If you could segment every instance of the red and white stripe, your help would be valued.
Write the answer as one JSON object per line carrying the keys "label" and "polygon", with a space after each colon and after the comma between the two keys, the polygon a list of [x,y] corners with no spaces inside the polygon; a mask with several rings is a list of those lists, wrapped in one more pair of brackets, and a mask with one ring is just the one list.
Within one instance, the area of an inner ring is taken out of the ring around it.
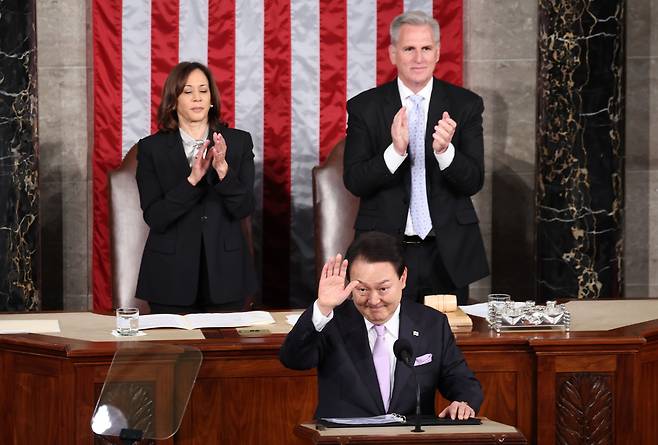
{"label": "red and white stripe", "polygon": [[111,281],[106,176],[108,171],[118,166],[128,149],[139,139],[156,130],[156,112],[165,78],[177,61],[192,60],[206,63],[215,75],[221,95],[222,116],[230,125],[249,131],[254,139],[257,208],[254,218],[254,233],[261,265],[264,302],[272,306],[303,305],[311,299],[315,288],[314,278],[311,168],[324,160],[336,142],[344,136],[346,123],[345,101],[357,93],[394,78],[395,72],[388,59],[388,25],[393,17],[405,10],[418,9],[435,14],[442,26],[442,53],[437,76],[461,84],[462,72],[462,1],[448,0],[358,0],[308,2],[304,0],[93,0],[94,105],[94,141],[93,170],[94,180],[93,277],[94,309],[101,312],[111,310]]}

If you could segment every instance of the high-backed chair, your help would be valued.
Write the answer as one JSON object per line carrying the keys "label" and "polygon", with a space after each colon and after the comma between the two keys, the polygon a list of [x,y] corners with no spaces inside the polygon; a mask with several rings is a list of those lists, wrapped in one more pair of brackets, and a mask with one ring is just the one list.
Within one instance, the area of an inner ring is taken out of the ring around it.
{"label": "high-backed chair", "polygon": [[147,302],[136,298],[135,293],[142,254],[148,234],[149,229],[143,218],[135,175],[137,164],[137,145],[135,144],[126,155],[119,168],[109,173],[108,178],[110,194],[109,201],[110,214],[113,306],[118,307],[139,307],[141,314],[150,312]]}
{"label": "high-backed chair", "polygon": [[[111,244],[113,307],[139,307],[141,313],[148,313],[150,310],[146,301],[136,298],[135,293],[141,260],[149,229],[143,218],[135,176],[137,164],[137,145],[135,144],[126,155],[119,168],[109,173]],[[243,232],[249,249],[253,257],[254,250],[251,223],[251,217],[246,217],[241,222]]]}
{"label": "high-backed chair", "polygon": [[343,159],[345,142],[344,139],[338,142],[322,165],[314,167],[312,172],[314,221],[315,229],[315,249],[316,273],[318,277],[326,260],[331,256],[338,253],[345,254],[346,249],[352,241],[355,233],[353,228],[359,204],[359,199],[350,193],[345,187],[343,181]]}

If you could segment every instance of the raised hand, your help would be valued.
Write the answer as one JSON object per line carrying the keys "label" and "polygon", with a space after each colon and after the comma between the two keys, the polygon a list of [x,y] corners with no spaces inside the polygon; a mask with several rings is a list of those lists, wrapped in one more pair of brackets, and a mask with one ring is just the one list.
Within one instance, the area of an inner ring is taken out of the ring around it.
{"label": "raised hand", "polygon": [[[195,186],[205,175],[209,167],[213,160],[213,151],[211,150],[206,151],[209,144],[209,140],[206,140],[202,146],[198,150],[194,157],[192,166],[192,170],[190,174],[187,179],[190,183]],[[205,157],[202,155],[206,153]]]}
{"label": "raised hand", "polygon": [[409,142],[409,131],[406,110],[403,106],[395,115],[391,127],[391,135],[394,148],[397,153],[402,156],[406,154]]}
{"label": "raised hand", "polygon": [[228,165],[225,158],[226,157],[227,145],[223,137],[220,133],[213,132],[214,145],[212,150],[214,154],[212,164],[218,175],[220,180],[224,179],[227,173],[228,169]]}
{"label": "raised hand", "polygon": [[352,281],[347,286],[345,285],[348,262],[347,260],[342,260],[342,255],[338,254],[336,256],[329,259],[325,264],[322,270],[319,284],[317,304],[320,310],[325,316],[329,315],[333,309],[345,301],[352,291],[358,285],[358,281]]}
{"label": "raised hand", "polygon": [[438,154],[443,153],[447,148],[451,141],[455,131],[457,124],[450,116],[448,112],[444,111],[441,119],[434,128],[433,138],[433,142],[432,146],[434,151]]}

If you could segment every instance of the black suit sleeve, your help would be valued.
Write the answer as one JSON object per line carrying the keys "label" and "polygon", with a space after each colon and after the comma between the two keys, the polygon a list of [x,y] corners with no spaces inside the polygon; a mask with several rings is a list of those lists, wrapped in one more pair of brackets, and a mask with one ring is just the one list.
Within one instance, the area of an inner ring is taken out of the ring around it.
{"label": "black suit sleeve", "polygon": [[[311,305],[301,316],[291,331],[287,335],[279,353],[279,358],[283,365],[290,369],[301,370],[316,368],[321,360],[323,348],[323,337],[322,332],[318,332],[312,322],[313,307]],[[327,330],[334,321],[331,321],[324,327],[323,331]]]}
{"label": "black suit sleeve", "polygon": [[346,188],[357,197],[367,197],[385,188],[396,185],[402,181],[401,171],[403,170],[402,165],[397,169],[395,173],[391,173],[386,164],[383,154],[385,150],[391,142],[390,135],[390,127],[388,131],[388,137],[382,146],[376,146],[374,141],[380,139],[370,132],[378,130],[375,122],[376,116],[368,115],[361,104],[350,101],[347,105],[348,115],[348,123],[344,156],[344,169],[343,178]]}
{"label": "black suit sleeve", "polygon": [[158,149],[151,144],[144,143],[142,139],[138,144],[136,179],[140,197],[140,203],[145,221],[152,231],[161,233],[167,230],[170,225],[187,212],[198,202],[205,192],[204,188],[192,186],[185,177],[169,190],[164,190],[158,176],[157,166],[152,149]]}
{"label": "black suit sleeve", "polygon": [[481,385],[467,365],[465,360],[455,341],[454,336],[445,317],[442,317],[441,328],[441,335],[444,340],[443,343],[442,360],[437,382],[439,390],[444,397],[450,401],[466,401],[477,413],[483,400]]}
{"label": "black suit sleeve", "polygon": [[447,185],[455,191],[458,195],[471,196],[477,193],[484,185],[484,158],[482,116],[484,109],[482,100],[479,96],[475,96],[475,100],[470,101],[470,105],[460,117],[462,122],[457,122],[460,133],[460,138],[455,148],[455,156],[449,167],[442,171],[442,175],[447,181]]}
{"label": "black suit sleeve", "polygon": [[[255,205],[253,191],[255,171],[254,163],[253,144],[250,134],[246,133],[242,133],[243,136],[234,142],[227,140],[227,153],[232,149],[238,152],[240,156],[236,163],[227,158],[228,168],[227,173],[223,180],[218,180],[216,172],[213,168],[212,172],[217,179],[214,183],[214,189],[217,194],[221,196],[223,204],[228,213],[236,219],[241,219],[249,215],[253,212]],[[236,143],[236,146],[228,145]]]}

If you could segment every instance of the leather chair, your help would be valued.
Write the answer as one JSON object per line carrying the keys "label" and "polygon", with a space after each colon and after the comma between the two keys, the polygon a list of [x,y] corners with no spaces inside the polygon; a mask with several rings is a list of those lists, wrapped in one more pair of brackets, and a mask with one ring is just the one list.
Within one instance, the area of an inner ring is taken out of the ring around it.
{"label": "leather chair", "polygon": [[343,159],[345,144],[345,140],[343,139],[338,142],[322,165],[314,167],[312,171],[314,222],[315,230],[315,252],[316,274],[318,278],[324,264],[329,257],[340,253],[344,255],[349,244],[353,241],[355,232],[353,228],[359,205],[359,199],[350,193],[345,187],[343,181]]}
{"label": "leather chair", "polygon": [[[109,173],[108,177],[110,194],[109,198],[111,237],[112,284],[113,302],[114,307],[138,307],[141,313],[149,313],[150,309],[147,302],[136,297],[135,293],[141,260],[149,229],[144,221],[139,199],[139,195],[135,176],[137,164],[137,144],[134,144],[126,155],[119,168]],[[243,233],[253,258],[254,253],[251,217],[246,217],[241,222]]]}
{"label": "leather chair", "polygon": [[114,307],[138,307],[141,313],[149,313],[150,309],[147,302],[135,297],[135,293],[141,260],[149,229],[143,218],[135,176],[137,164],[137,147],[135,143],[126,155],[118,169],[109,172],[108,177],[110,195],[109,200],[111,237],[112,283],[113,303]]}

